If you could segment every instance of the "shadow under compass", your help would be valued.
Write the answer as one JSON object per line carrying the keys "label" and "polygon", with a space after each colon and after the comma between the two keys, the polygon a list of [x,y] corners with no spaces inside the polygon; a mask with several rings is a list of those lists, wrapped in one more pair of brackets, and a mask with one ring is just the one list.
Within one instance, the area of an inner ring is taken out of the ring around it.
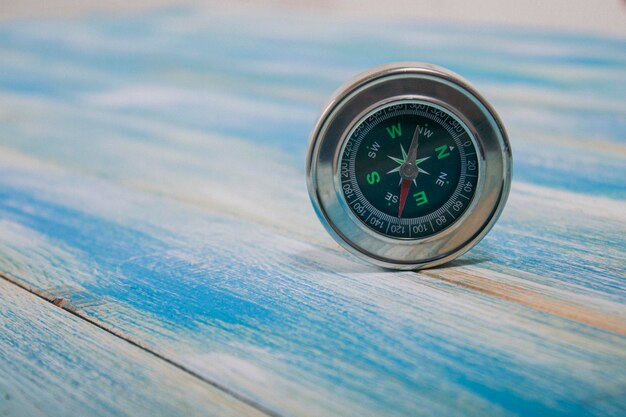
{"label": "shadow under compass", "polygon": [[490,260],[489,258],[481,257],[475,257],[468,259],[456,259],[443,265],[421,270],[406,271],[383,267],[367,263],[358,259],[347,251],[342,251],[329,249],[306,250],[290,258],[290,265],[293,269],[308,272],[320,272],[335,273],[358,274],[410,272],[433,271],[444,271],[453,268],[479,265]]}
{"label": "shadow under compass", "polygon": [[462,259],[456,259],[439,266],[434,267],[428,269],[435,270],[443,270],[451,268],[478,265],[491,260],[491,259],[483,257],[478,258]]}

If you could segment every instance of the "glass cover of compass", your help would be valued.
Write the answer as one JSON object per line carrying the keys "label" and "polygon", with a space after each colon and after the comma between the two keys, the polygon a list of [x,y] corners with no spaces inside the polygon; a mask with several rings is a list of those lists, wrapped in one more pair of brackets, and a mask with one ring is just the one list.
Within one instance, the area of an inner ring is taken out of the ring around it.
{"label": "glass cover of compass", "polygon": [[340,162],[341,181],[343,196],[353,214],[369,228],[378,233],[397,238],[419,238],[429,236],[446,228],[460,218],[469,205],[475,192],[479,166],[477,152],[471,135],[458,118],[437,105],[416,101],[401,101],[388,104],[376,109],[357,123],[344,145]]}

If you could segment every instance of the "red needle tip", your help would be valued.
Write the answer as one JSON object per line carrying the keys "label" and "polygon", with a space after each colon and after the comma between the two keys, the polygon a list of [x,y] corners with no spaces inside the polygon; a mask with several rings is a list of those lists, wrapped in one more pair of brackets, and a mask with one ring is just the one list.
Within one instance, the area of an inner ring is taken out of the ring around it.
{"label": "red needle tip", "polygon": [[398,215],[399,219],[402,215],[403,211],[411,184],[412,181],[409,179],[402,179],[401,185],[400,196]]}

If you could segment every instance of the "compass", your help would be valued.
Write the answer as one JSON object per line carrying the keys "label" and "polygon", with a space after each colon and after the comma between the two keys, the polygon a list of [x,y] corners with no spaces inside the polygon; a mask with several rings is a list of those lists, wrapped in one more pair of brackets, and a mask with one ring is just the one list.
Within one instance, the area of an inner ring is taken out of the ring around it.
{"label": "compass", "polygon": [[479,242],[494,224],[503,208],[510,188],[512,159],[510,146],[502,122],[487,101],[465,80],[448,70],[430,64],[412,63],[398,63],[375,68],[355,78],[335,93],[321,115],[312,134],[307,163],[307,181],[312,203],[322,223],[338,243],[358,257],[382,266],[399,269],[416,269],[436,266],[460,256]]}

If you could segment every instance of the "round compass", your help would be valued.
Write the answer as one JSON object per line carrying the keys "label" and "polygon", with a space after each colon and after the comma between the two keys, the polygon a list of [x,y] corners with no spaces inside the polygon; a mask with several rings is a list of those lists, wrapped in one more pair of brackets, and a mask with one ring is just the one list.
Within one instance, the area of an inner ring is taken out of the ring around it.
{"label": "round compass", "polygon": [[312,202],[320,219],[332,236],[349,251],[379,265],[401,269],[414,269],[435,266],[455,258],[477,244],[496,221],[507,198],[511,177],[511,151],[504,127],[494,110],[466,81],[450,71],[428,64],[408,63],[389,65],[373,69],[351,81],[334,95],[318,121],[312,135],[307,164],[308,186]]}

